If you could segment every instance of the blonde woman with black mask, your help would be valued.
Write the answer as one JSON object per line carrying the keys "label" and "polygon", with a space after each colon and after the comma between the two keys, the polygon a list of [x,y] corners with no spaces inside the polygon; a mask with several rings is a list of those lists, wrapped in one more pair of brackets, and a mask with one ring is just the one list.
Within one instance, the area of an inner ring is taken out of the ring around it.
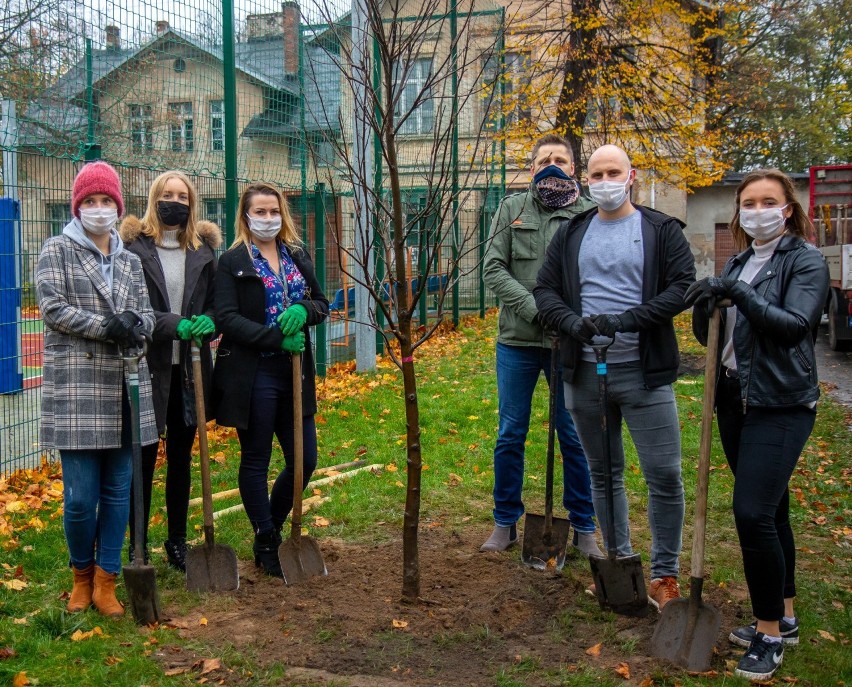
{"label": "blonde woman with black mask", "polygon": [[[188,505],[191,481],[191,451],[196,433],[195,399],[189,343],[193,340],[201,346],[202,371],[205,391],[211,387],[212,361],[209,343],[216,329],[213,317],[214,281],[217,263],[215,251],[222,243],[220,227],[198,218],[197,192],[191,180],[179,171],[168,171],[158,176],[150,187],[146,212],[142,217],[128,216],[121,224],[121,235],[128,250],[140,257],[156,321],[152,344],[147,356],[151,373],[158,432],[165,437],[166,472],[165,487],[168,534],[164,547],[169,564],[180,571],[185,571]],[[147,560],[147,527],[158,444],[143,448],[143,491],[146,523],[144,549]],[[132,558],[134,544],[131,533],[130,554]]]}

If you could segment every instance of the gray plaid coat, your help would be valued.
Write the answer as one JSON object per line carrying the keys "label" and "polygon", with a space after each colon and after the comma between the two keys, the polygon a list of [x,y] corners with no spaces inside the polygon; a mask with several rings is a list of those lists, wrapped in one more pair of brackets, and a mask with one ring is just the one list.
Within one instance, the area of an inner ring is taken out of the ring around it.
{"label": "gray plaid coat", "polygon": [[[41,425],[40,440],[44,449],[76,450],[116,448],[121,446],[122,397],[125,375],[121,351],[116,344],[105,340],[102,324],[108,315],[126,310],[138,313],[149,333],[154,329],[154,319],[139,258],[124,249],[114,256],[112,293],[91,250],[80,245],[67,236],[63,235],[46,240],[37,264],[36,281],[39,305],[45,326]],[[158,440],[153,407],[150,374],[144,358],[139,365],[141,412],[141,445],[153,443]]]}

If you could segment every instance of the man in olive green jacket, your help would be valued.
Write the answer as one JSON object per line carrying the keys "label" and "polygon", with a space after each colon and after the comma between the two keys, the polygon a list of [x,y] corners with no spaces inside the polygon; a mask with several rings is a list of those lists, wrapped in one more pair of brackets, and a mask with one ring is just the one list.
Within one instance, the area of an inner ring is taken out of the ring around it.
{"label": "man in olive green jacket", "polygon": [[595,542],[595,526],[588,465],[570,415],[565,406],[561,378],[550,379],[551,355],[550,340],[542,328],[532,291],[549,243],[561,223],[594,206],[581,195],[579,183],[573,178],[574,168],[570,145],[566,139],[555,134],[546,134],[536,143],[532,151],[531,180],[529,191],[509,196],[502,201],[492,222],[484,263],[484,281],[501,301],[498,329],[496,363],[499,411],[499,431],[494,453],[494,530],[480,551],[500,551],[508,549],[518,541],[516,523],[524,512],[522,497],[525,440],[528,433],[534,389],[542,372],[557,392],[556,429],[563,461],[563,502],[574,530],[573,545],[586,555],[603,555]]}

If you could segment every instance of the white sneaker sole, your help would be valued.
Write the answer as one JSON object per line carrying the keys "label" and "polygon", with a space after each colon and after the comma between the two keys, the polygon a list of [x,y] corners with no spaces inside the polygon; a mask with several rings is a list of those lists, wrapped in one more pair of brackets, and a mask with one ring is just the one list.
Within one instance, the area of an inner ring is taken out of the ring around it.
{"label": "white sneaker sole", "polygon": [[[750,647],[751,642],[735,635],[735,633],[731,632],[728,638],[731,643],[735,645],[746,649]],[[799,643],[799,637],[791,637],[793,638],[782,637],[782,641],[785,647],[788,646],[797,646]]]}

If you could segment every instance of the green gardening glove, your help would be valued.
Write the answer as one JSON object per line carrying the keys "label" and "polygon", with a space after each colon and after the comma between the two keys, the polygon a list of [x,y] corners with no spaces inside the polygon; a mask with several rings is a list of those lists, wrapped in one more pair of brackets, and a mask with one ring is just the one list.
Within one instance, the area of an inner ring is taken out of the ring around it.
{"label": "green gardening glove", "polygon": [[282,350],[291,353],[302,353],[305,349],[305,335],[303,331],[300,330],[295,333],[290,335],[285,335],[282,341],[281,346]]}
{"label": "green gardening glove", "polygon": [[193,338],[197,341],[201,341],[206,337],[214,333],[215,331],[215,325],[213,321],[209,316],[203,314],[201,315],[193,315],[191,331]]}
{"label": "green gardening glove", "polygon": [[181,319],[176,328],[176,332],[178,337],[182,340],[187,341],[192,337],[192,323],[189,319],[183,318],[185,319]]}
{"label": "green gardening glove", "polygon": [[285,336],[291,335],[303,328],[307,319],[307,310],[302,304],[295,304],[286,309],[276,320],[282,332]]}

